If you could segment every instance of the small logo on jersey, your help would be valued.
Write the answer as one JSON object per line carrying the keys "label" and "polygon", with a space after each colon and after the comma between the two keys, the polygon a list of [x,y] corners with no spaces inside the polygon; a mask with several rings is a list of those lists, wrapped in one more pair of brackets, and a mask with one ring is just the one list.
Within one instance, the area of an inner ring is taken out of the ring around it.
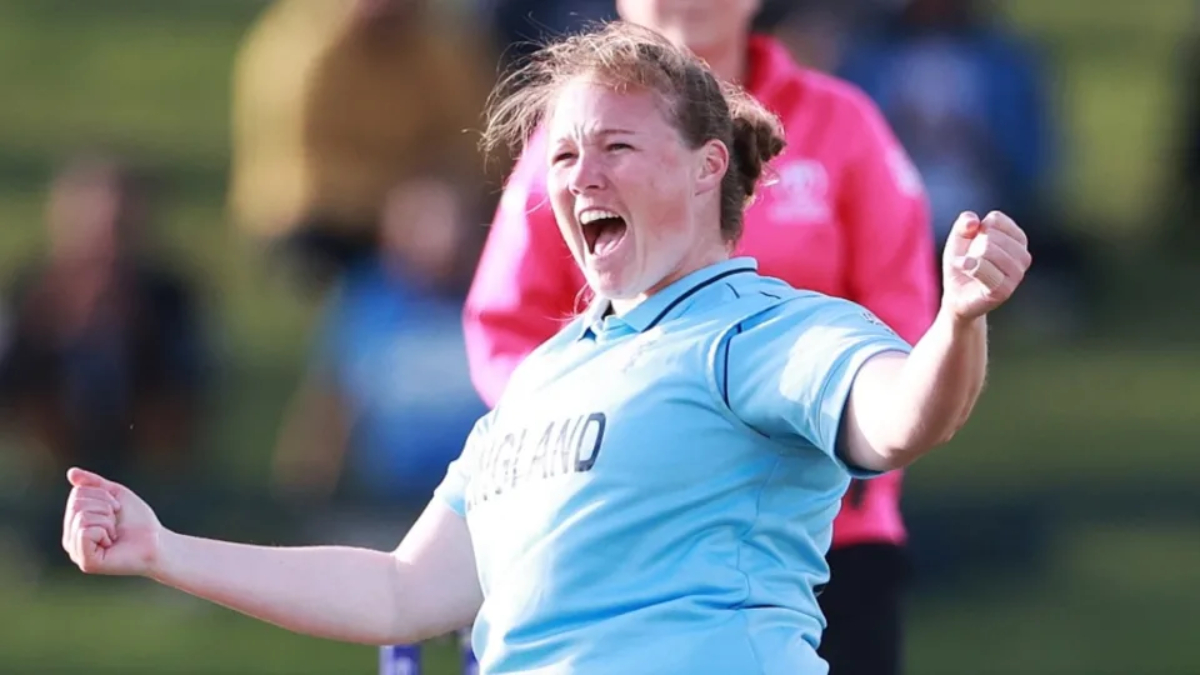
{"label": "small logo on jersey", "polygon": [[627,373],[637,365],[644,361],[646,355],[653,349],[661,335],[661,330],[656,328],[639,336],[629,348],[629,352],[624,361],[619,368],[620,373]]}
{"label": "small logo on jersey", "polygon": [[829,175],[823,164],[815,160],[805,159],[794,159],[781,162],[775,169],[778,179],[771,189],[770,215],[775,219],[791,221],[815,221],[828,220],[832,214],[829,202]]}

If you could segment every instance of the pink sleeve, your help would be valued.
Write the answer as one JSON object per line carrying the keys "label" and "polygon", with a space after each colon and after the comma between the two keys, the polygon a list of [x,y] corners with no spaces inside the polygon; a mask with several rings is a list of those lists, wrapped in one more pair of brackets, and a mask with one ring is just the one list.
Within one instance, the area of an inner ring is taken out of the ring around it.
{"label": "pink sleeve", "polygon": [[514,370],[524,357],[556,333],[573,314],[579,292],[585,283],[558,229],[545,192],[540,149],[532,142],[518,162],[507,184],[481,256],[464,309],[464,331],[472,380],[479,394],[490,407],[495,405]]}
{"label": "pink sleeve", "polygon": [[839,202],[840,217],[850,235],[849,298],[869,309],[912,344],[921,338],[931,323],[938,307],[939,277],[928,200],[919,175],[876,106],[864,94],[858,102],[858,114],[848,117],[859,122],[860,129],[849,129],[845,137],[862,139],[847,174],[846,186]]}

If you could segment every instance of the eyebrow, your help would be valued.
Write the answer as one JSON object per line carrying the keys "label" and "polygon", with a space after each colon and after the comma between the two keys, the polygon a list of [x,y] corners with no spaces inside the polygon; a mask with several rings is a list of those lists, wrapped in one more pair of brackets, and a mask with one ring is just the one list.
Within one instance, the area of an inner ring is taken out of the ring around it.
{"label": "eyebrow", "polygon": [[[621,128],[602,128],[588,133],[586,137],[593,138],[605,138],[616,135],[636,135],[635,131]],[[551,147],[557,149],[570,141],[562,138],[558,138],[552,143]]]}
{"label": "eyebrow", "polygon": [[615,135],[633,135],[637,132],[628,129],[620,128],[601,128],[586,133],[584,137],[595,138],[602,138]]}
{"label": "eyebrow", "polygon": [[600,137],[615,135],[629,135],[634,133],[634,131],[621,128],[605,128],[597,130],[594,134],[596,136],[602,136]]}

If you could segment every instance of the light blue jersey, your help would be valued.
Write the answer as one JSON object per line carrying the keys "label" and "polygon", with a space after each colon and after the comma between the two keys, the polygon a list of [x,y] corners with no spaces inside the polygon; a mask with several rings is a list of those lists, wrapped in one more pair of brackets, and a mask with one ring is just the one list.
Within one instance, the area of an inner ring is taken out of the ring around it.
{"label": "light blue jersey", "polygon": [[514,374],[500,404],[476,425],[460,458],[453,463],[437,494],[469,523],[484,599],[473,637],[482,672],[593,675],[631,674],[814,675],[828,671],[816,652],[824,622],[815,597],[829,576],[824,556],[830,544],[832,524],[852,472],[837,454],[838,423],[856,371],[871,356],[887,350],[909,351],[909,346],[857,304],[793,288],[758,274],[754,260],[739,258],[705,268],[671,285],[618,319],[599,303],[528,357]]}

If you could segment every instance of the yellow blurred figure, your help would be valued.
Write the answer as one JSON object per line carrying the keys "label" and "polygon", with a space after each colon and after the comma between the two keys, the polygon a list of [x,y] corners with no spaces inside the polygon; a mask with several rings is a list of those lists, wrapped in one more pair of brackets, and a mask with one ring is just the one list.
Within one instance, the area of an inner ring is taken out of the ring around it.
{"label": "yellow blurred figure", "polygon": [[238,228],[259,240],[273,240],[307,230],[327,236],[375,239],[380,211],[389,190],[411,179],[437,178],[453,184],[470,211],[487,214],[484,164],[476,148],[484,102],[495,77],[495,58],[487,34],[473,21],[421,0],[279,0],[266,10],[246,38],[234,71],[233,156],[230,208]]}

